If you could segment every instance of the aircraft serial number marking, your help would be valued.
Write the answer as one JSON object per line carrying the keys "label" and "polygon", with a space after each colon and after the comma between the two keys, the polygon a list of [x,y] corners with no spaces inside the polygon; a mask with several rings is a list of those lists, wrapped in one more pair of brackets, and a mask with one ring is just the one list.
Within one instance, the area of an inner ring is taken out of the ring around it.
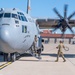
{"label": "aircraft serial number marking", "polygon": [[26,35],[24,38],[23,44],[26,40],[26,38],[30,37],[30,35]]}
{"label": "aircraft serial number marking", "polygon": [[30,35],[26,35],[24,38],[30,37]]}

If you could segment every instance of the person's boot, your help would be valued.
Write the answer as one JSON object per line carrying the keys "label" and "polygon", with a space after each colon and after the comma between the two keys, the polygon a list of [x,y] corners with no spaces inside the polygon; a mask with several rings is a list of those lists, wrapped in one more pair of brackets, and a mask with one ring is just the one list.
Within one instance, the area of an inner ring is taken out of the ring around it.
{"label": "person's boot", "polygon": [[55,62],[58,62],[58,60],[55,60]]}
{"label": "person's boot", "polygon": [[66,60],[62,61],[65,62],[66,62]]}

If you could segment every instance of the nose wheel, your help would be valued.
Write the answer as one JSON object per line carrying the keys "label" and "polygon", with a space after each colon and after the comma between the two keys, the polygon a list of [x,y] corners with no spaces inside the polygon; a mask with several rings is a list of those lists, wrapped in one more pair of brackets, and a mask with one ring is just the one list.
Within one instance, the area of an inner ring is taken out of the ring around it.
{"label": "nose wheel", "polygon": [[11,57],[12,62],[13,61],[16,61],[17,57],[17,54],[15,53],[13,53]]}
{"label": "nose wheel", "polygon": [[4,61],[16,61],[17,57],[17,54],[15,53],[7,53],[9,54],[4,53]]}

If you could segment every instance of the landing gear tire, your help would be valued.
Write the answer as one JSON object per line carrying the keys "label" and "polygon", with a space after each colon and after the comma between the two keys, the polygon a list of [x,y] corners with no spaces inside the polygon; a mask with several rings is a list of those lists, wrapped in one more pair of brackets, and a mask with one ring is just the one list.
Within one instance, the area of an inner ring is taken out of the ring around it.
{"label": "landing gear tire", "polygon": [[4,61],[8,61],[8,54],[7,53],[3,53],[4,59],[3,57]]}
{"label": "landing gear tire", "polygon": [[16,53],[13,53],[11,56],[11,58],[13,62],[17,60],[17,56]]}
{"label": "landing gear tire", "polygon": [[11,61],[11,53],[8,53],[8,59],[7,57],[8,61]]}
{"label": "landing gear tire", "polygon": [[13,62],[17,60],[17,54],[15,53],[8,53],[10,54],[4,53],[4,61],[13,61]]}
{"label": "landing gear tire", "polygon": [[11,61],[11,53],[5,53],[3,54],[4,58],[4,61]]}

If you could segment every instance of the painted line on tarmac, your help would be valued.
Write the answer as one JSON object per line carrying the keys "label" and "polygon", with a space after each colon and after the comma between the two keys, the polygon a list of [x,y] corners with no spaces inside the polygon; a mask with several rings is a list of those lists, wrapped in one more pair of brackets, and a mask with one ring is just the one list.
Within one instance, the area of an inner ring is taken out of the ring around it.
{"label": "painted line on tarmac", "polygon": [[11,62],[7,62],[4,64],[0,65],[0,70],[6,67],[11,64],[13,63]]}

